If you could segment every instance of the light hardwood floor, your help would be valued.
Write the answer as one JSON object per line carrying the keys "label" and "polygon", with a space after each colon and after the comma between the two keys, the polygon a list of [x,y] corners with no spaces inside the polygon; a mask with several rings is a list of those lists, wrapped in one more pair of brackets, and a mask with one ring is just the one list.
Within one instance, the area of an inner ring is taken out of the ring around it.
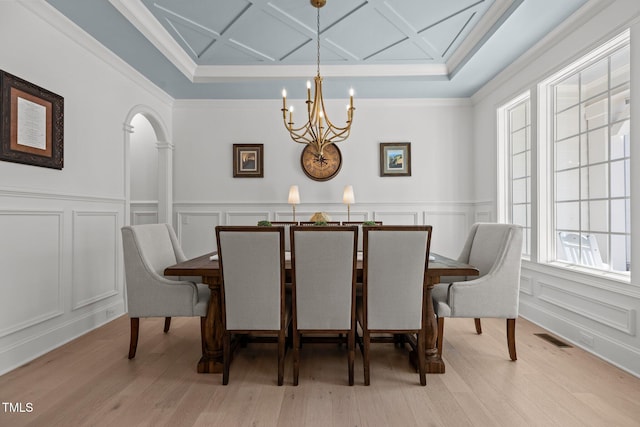
{"label": "light hardwood floor", "polygon": [[0,377],[0,399],[4,402],[33,403],[32,413],[7,414],[0,406],[0,426],[330,426],[623,426],[640,426],[640,380],[577,348],[559,348],[533,335],[544,330],[522,319],[517,320],[518,362],[509,361],[503,320],[483,319],[483,335],[477,336],[471,319],[446,319],[444,356],[447,366],[446,374],[428,374],[426,387],[419,386],[419,377],[408,365],[406,351],[389,344],[372,344],[370,388],[363,386],[362,359],[358,351],[356,357],[356,386],[347,386],[347,350],[334,344],[306,344],[301,351],[300,386],[291,386],[291,351],[287,355],[285,386],[277,387],[276,345],[252,344],[238,351],[231,367],[229,386],[221,386],[221,376],[216,374],[197,374],[195,370],[200,351],[199,319],[174,318],[168,335],[162,333],[163,319],[141,319],[139,348],[135,360],[128,361],[128,317],[124,316],[51,352],[24,366]]}

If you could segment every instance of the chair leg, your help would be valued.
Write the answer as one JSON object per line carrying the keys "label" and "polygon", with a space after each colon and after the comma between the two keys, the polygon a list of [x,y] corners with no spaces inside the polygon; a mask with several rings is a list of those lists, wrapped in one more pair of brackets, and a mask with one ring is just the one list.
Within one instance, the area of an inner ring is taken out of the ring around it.
{"label": "chair leg", "polygon": [[284,378],[284,365],[286,346],[286,339],[284,330],[281,329],[278,336],[278,386],[282,386]]}
{"label": "chair leg", "polygon": [[477,334],[482,334],[481,320],[480,318],[476,318],[474,319],[475,323],[475,326]]}
{"label": "chair leg", "polygon": [[139,318],[131,318],[130,321],[130,346],[129,350],[128,359],[133,359],[136,353],[138,340],[139,330]]}
{"label": "chair leg", "polygon": [[165,317],[164,328],[164,333],[168,333],[168,332],[170,328],[171,321],[171,317]]}
{"label": "chair leg", "polygon": [[206,337],[206,317],[201,317],[200,322],[201,334],[201,338],[202,354],[205,354],[206,348],[205,335]]}
{"label": "chair leg", "polygon": [[299,356],[300,344],[300,335],[298,331],[294,328],[293,337],[293,385],[296,386],[298,385],[299,375],[299,360],[300,354]]}
{"label": "chair leg", "polygon": [[223,374],[222,385],[228,385],[229,379],[229,374],[231,354],[231,344],[230,340],[231,334],[225,331],[223,338]]}
{"label": "chair leg", "polygon": [[370,386],[370,332],[367,330],[363,330],[363,339],[364,343],[363,348],[363,355],[364,377],[364,382],[366,386]]}
{"label": "chair leg", "polygon": [[349,383],[350,387],[354,385],[354,371],[355,349],[355,331],[352,331],[347,334],[348,348],[348,365]]}
{"label": "chair leg", "polygon": [[439,315],[437,323],[438,324],[437,341],[437,347],[438,355],[441,359],[442,356],[443,346],[444,321],[445,318]]}
{"label": "chair leg", "polygon": [[509,352],[510,357],[513,362],[517,360],[516,352],[515,333],[516,319],[507,319],[506,322],[507,339]]}
{"label": "chair leg", "polygon": [[422,386],[426,386],[426,365],[425,354],[426,348],[425,335],[423,329],[417,333],[418,361],[418,367],[420,379],[420,383]]}

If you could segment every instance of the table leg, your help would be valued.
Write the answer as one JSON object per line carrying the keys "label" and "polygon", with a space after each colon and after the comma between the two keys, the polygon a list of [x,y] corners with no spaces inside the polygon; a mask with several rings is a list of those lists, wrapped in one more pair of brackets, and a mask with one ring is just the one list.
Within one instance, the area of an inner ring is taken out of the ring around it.
{"label": "table leg", "polygon": [[220,286],[216,278],[203,277],[204,283],[208,285],[211,291],[210,299],[207,314],[205,321],[203,354],[197,366],[197,373],[221,373],[223,368],[223,350],[222,340],[223,336],[221,312],[221,301]]}
{"label": "table leg", "polygon": [[445,365],[442,359],[438,354],[437,347],[437,323],[435,315],[431,293],[432,289],[439,281],[439,277],[427,277],[425,289],[425,302],[427,306],[426,313],[426,319],[424,319],[425,333],[426,340],[425,338],[426,373],[445,373]]}

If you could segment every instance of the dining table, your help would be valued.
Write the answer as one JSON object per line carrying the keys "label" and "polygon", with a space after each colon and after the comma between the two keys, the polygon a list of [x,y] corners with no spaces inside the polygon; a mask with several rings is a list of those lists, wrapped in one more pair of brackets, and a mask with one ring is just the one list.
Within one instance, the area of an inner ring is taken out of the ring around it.
{"label": "dining table", "polygon": [[[207,314],[204,322],[202,354],[197,366],[197,373],[221,373],[223,366],[223,353],[222,348],[223,330],[221,302],[221,276],[219,262],[216,255],[212,252],[179,263],[168,267],[164,271],[164,276],[200,276],[204,284],[208,285],[211,291]],[[476,276],[480,274],[476,267],[438,254],[431,253],[425,272],[424,283],[425,301],[427,305],[426,312],[426,319],[422,322],[425,329],[425,356],[427,373],[445,373],[445,365],[436,348],[437,338],[437,321],[435,317],[431,293],[432,287],[441,282],[441,278],[449,276]],[[362,283],[363,264],[361,255],[357,261],[357,282]],[[290,283],[291,271],[291,261],[287,258],[285,262],[286,283]],[[412,355],[411,359],[415,364],[416,355]]]}

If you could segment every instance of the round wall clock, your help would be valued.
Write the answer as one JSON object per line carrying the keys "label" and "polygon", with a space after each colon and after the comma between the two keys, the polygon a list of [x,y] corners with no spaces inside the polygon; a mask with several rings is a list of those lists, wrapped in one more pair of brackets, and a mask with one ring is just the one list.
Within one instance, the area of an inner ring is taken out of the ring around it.
{"label": "round wall clock", "polygon": [[340,171],[342,163],[342,157],[339,148],[334,144],[330,144],[324,148],[322,157],[317,154],[312,146],[307,145],[302,152],[301,157],[301,165],[304,172],[309,178],[318,181],[326,181],[335,177]]}

